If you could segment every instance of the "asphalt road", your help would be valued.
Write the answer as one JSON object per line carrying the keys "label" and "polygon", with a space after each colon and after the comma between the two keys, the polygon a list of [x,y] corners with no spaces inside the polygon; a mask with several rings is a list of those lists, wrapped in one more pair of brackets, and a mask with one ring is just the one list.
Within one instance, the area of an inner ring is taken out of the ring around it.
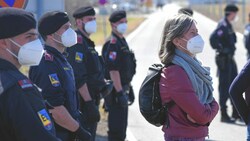
{"label": "asphalt road", "polygon": [[[128,141],[164,141],[163,134],[160,127],[155,127],[146,122],[141,115],[139,111],[138,100],[138,94],[139,88],[146,74],[148,68],[151,64],[155,63],[159,63],[158,54],[158,50],[160,45],[161,35],[165,22],[168,17],[177,13],[177,11],[180,7],[174,4],[164,6],[164,11],[157,11],[149,16],[147,20],[136,30],[128,36],[127,40],[130,46],[134,51],[136,55],[137,63],[137,72],[132,82],[136,96],[136,101],[129,109],[129,114]],[[202,61],[204,65],[211,67],[211,72],[213,79],[213,85],[215,89],[214,93],[214,97],[218,100],[218,79],[216,76],[216,68],[214,59],[215,55],[215,51],[210,47],[208,39],[209,39],[209,36],[216,26],[216,22],[215,22],[196,12],[195,11],[194,16],[195,20],[196,18],[199,34],[205,39],[205,48],[203,53],[197,56]],[[244,141],[246,137],[246,126],[240,123],[234,124],[226,124],[220,122],[220,115],[219,113],[211,124],[209,128],[209,139],[206,140],[215,141]],[[246,62],[246,51],[243,45],[242,40],[242,35],[238,33],[237,34],[238,41],[237,45],[237,49],[235,57],[238,67],[238,71],[242,68]],[[227,103],[230,105],[230,102]],[[231,109],[229,106],[229,110]]]}

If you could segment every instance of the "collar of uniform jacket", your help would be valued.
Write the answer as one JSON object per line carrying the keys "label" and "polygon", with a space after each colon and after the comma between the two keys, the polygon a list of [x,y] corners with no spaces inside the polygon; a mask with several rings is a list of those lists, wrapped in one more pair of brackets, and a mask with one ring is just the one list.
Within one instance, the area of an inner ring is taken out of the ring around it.
{"label": "collar of uniform jacket", "polygon": [[125,40],[125,38],[124,37],[120,38],[118,35],[113,32],[112,31],[112,35],[116,37],[118,39]]}
{"label": "collar of uniform jacket", "polygon": [[95,43],[89,38],[82,34],[83,33],[79,30],[77,30],[76,33],[81,35],[83,37],[81,38],[85,38],[84,39],[87,43],[89,46],[94,47],[95,47]]}
{"label": "collar of uniform jacket", "polygon": [[18,70],[13,64],[6,60],[0,58],[0,65],[1,63],[0,68],[2,70]]}
{"label": "collar of uniform jacket", "polygon": [[225,27],[226,26],[232,27],[231,23],[228,21],[226,17],[225,16],[224,21],[226,23]]}
{"label": "collar of uniform jacket", "polygon": [[47,52],[48,50],[49,55],[51,52],[51,55],[57,58],[59,58],[65,61],[66,61],[66,60],[63,54],[61,53],[56,49],[50,46],[46,45],[45,46],[44,48]]}

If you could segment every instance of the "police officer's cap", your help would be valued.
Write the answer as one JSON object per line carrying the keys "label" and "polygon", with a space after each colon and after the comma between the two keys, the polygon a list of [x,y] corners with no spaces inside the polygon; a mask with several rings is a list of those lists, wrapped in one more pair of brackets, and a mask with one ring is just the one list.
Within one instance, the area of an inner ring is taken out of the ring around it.
{"label": "police officer's cap", "polygon": [[36,21],[34,18],[33,14],[24,10],[16,8],[0,8],[0,39],[3,39],[13,37],[26,32],[30,30],[31,29],[36,28]]}
{"label": "police officer's cap", "polygon": [[89,6],[85,6],[87,7],[82,7],[77,9],[77,10],[74,11],[73,16],[75,18],[81,18],[85,16],[94,16],[95,15],[95,11],[93,7]]}
{"label": "police officer's cap", "polygon": [[189,8],[183,8],[179,9],[178,13],[181,14],[186,14],[190,16],[194,15],[193,14],[193,10]]}
{"label": "police officer's cap", "polygon": [[113,23],[114,23],[124,18],[126,18],[126,12],[123,10],[118,10],[120,11],[116,11],[112,13],[109,19],[110,22]]}
{"label": "police officer's cap", "polygon": [[60,27],[64,25],[65,23],[69,22],[69,19],[67,13],[58,11],[52,11],[54,12],[49,12],[43,15],[39,21],[38,24],[38,29],[39,33],[43,36],[49,35],[55,33],[56,31],[60,29]]}
{"label": "police officer's cap", "polygon": [[228,4],[225,8],[224,11],[227,12],[237,12],[238,11],[238,7],[236,5],[232,4]]}

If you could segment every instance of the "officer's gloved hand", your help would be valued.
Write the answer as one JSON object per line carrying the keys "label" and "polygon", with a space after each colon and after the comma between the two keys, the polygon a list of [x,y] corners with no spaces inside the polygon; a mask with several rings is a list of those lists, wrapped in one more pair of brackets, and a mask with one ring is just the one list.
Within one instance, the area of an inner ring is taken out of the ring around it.
{"label": "officer's gloved hand", "polygon": [[77,134],[76,140],[87,141],[91,141],[91,137],[92,137],[91,133],[86,130],[80,126],[75,132],[76,136]]}
{"label": "officer's gloved hand", "polygon": [[135,97],[134,93],[133,88],[132,86],[129,87],[128,100],[128,105],[132,105],[134,103]]}
{"label": "officer's gloved hand", "polygon": [[86,117],[87,121],[92,122],[98,122],[100,119],[100,114],[97,106],[96,106],[94,101],[89,101],[85,102],[83,106],[84,106],[83,109],[84,110],[86,111]]}
{"label": "officer's gloved hand", "polygon": [[108,80],[104,83],[106,83],[104,87],[102,89],[100,93],[101,93],[101,95],[103,98],[110,94],[113,88],[113,81],[112,80]]}
{"label": "officer's gloved hand", "polygon": [[128,105],[128,100],[126,94],[122,91],[120,91],[116,93],[116,101],[119,105],[123,107],[127,107]]}

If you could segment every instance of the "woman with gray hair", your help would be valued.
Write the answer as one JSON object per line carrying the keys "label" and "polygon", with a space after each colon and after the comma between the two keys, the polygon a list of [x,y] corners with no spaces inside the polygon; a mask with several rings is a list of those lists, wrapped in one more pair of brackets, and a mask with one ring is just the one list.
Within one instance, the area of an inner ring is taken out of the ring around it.
{"label": "woman with gray hair", "polygon": [[213,97],[212,79],[210,75],[209,68],[203,67],[201,63],[196,59],[196,54],[202,52],[204,47],[204,42],[202,38],[198,33],[196,26],[196,23],[192,17],[184,14],[179,14],[167,20],[162,35],[161,47],[159,52],[159,56],[162,63],[169,66],[162,69],[160,84],[160,93],[162,100],[162,105],[173,100],[175,104],[169,108],[168,115],[170,123],[170,127],[163,126],[165,141],[204,141],[206,136],[208,136],[208,126],[216,115],[219,108],[218,104]]}

